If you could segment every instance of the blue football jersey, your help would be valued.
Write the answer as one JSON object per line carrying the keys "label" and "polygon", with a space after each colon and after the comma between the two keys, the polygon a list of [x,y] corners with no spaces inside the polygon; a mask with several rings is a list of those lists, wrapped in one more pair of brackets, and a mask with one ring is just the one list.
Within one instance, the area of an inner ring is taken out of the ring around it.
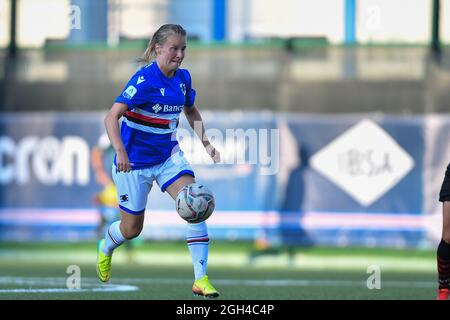
{"label": "blue football jersey", "polygon": [[139,169],[153,166],[165,162],[179,147],[176,138],[176,129],[178,125],[180,113],[184,106],[189,107],[194,105],[196,92],[192,87],[192,82],[189,72],[184,69],[178,69],[172,78],[165,77],[155,61],[139,69],[130,80],[121,94],[115,101],[126,104],[129,109],[124,115],[121,127],[121,136],[131,164],[132,169]]}

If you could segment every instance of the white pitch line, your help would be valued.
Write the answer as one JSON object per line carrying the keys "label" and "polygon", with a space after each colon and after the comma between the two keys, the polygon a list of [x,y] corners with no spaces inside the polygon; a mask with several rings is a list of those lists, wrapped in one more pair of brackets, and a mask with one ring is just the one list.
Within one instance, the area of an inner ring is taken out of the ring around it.
{"label": "white pitch line", "polygon": [[[26,288],[0,289],[0,293],[70,293],[93,292],[121,292],[138,291],[139,287],[133,285],[121,284],[100,284],[98,280],[95,282],[93,278],[81,279],[81,286],[86,286],[91,288],[70,289],[68,288]],[[40,278],[32,277],[28,278],[24,277],[0,277],[0,284],[5,285],[5,284],[35,286],[65,286],[67,278]]]}
{"label": "white pitch line", "polygon": [[[357,281],[351,280],[322,280],[316,279],[310,280],[288,279],[277,279],[255,280],[216,279],[212,281],[216,284],[233,286],[233,285],[256,286],[296,286],[303,287],[307,286],[340,287],[359,287],[366,288],[366,280]],[[134,278],[117,279],[121,282],[144,284],[179,284],[192,283],[193,279],[173,278],[158,279],[156,278],[144,278],[140,279]],[[405,281],[383,281],[381,278],[381,286],[397,288],[409,288],[413,287],[420,288],[432,288],[436,286],[436,282],[418,281],[413,281],[409,282]]]}
{"label": "white pitch line", "polygon": [[78,289],[56,288],[32,289],[0,289],[0,293],[71,293],[94,292],[122,292],[137,291],[140,289],[136,286],[122,285],[110,285],[112,286],[95,288],[85,289]]}
{"label": "white pitch line", "polygon": [[[138,287],[131,284],[192,284],[193,280],[189,278],[122,278],[114,280],[115,284],[98,284],[98,279],[94,278],[81,278],[81,286],[94,286],[91,288],[71,289],[65,288],[28,288],[0,289],[0,293],[70,293],[93,292],[120,292],[139,291]],[[239,285],[243,286],[288,287],[349,287],[366,288],[366,281],[344,280],[333,280],[313,279],[309,280],[295,279],[275,279],[255,280],[215,279],[213,283],[223,286],[230,286]],[[64,286],[67,278],[5,277],[0,277],[0,284],[4,285],[7,284],[19,285]],[[385,288],[432,288],[436,287],[436,283],[431,281],[393,281],[389,280],[385,281],[381,280],[381,286]]]}

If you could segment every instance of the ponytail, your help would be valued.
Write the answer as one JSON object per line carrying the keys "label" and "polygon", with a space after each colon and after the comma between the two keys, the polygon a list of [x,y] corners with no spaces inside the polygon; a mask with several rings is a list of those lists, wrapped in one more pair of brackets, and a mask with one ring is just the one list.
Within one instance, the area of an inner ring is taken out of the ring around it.
{"label": "ponytail", "polygon": [[138,59],[138,63],[142,65],[146,65],[149,64],[151,60],[153,55],[154,55],[154,49],[152,50],[150,43],[149,44],[142,56],[139,58]]}
{"label": "ponytail", "polygon": [[175,34],[183,36],[186,36],[186,32],[182,26],[174,24],[167,24],[162,26],[155,32],[153,36],[149,42],[147,47],[145,51],[142,56],[138,59],[138,63],[144,65],[149,64],[154,56],[156,56],[156,44],[164,45],[164,43],[170,35]]}

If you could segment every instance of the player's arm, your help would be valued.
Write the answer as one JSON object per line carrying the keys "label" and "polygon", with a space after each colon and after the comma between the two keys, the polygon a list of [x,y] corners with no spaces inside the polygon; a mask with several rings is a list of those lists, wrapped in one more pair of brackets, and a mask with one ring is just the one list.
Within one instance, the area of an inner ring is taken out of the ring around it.
{"label": "player's arm", "polygon": [[119,172],[131,172],[131,166],[120,134],[119,121],[120,119],[128,109],[127,104],[115,102],[113,105],[104,120],[106,130],[111,143],[113,147],[116,152],[116,165]]}
{"label": "player's arm", "polygon": [[219,151],[214,148],[211,144],[207,136],[206,137],[203,121],[200,113],[194,104],[193,106],[183,108],[186,117],[191,127],[200,139],[206,151],[211,157],[215,163],[220,162],[220,155]]}

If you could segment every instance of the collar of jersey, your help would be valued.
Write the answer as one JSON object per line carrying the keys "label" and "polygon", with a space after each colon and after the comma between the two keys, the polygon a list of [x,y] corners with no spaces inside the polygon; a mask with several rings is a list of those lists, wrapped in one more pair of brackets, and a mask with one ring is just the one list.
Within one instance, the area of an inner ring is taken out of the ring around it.
{"label": "collar of jersey", "polygon": [[160,74],[164,79],[168,80],[172,80],[175,76],[177,74],[178,70],[175,71],[174,75],[170,78],[165,75],[160,69],[158,65],[156,60],[154,60],[152,65],[151,68],[153,67],[159,75]]}

